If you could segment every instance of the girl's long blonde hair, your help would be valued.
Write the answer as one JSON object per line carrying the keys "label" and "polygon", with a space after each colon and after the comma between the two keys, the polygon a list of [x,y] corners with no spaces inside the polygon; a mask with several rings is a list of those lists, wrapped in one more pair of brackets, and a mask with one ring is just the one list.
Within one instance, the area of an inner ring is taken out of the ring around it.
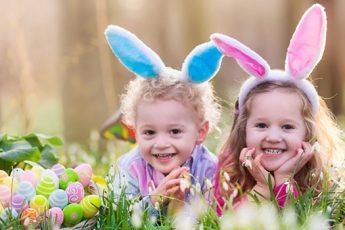
{"label": "girl's long blonde hair", "polygon": [[324,173],[326,166],[330,164],[332,158],[342,156],[342,150],[344,143],[341,132],[336,123],[333,115],[322,98],[320,98],[320,104],[317,112],[313,113],[311,109],[311,105],[305,94],[292,83],[284,82],[266,82],[254,88],[248,95],[243,106],[238,114],[235,114],[233,126],[229,135],[219,154],[219,162],[217,175],[216,175],[219,185],[222,185],[225,181],[223,174],[225,172],[229,174],[230,178],[230,188],[226,190],[221,186],[217,188],[223,197],[228,198],[233,192],[236,187],[240,186],[241,190],[245,193],[251,190],[256,183],[254,179],[246,168],[242,167],[239,161],[240,152],[246,145],[246,128],[247,120],[250,114],[250,106],[253,99],[258,94],[275,90],[284,90],[299,95],[302,101],[302,114],[306,128],[306,134],[305,141],[313,142],[318,141],[321,147],[320,153],[315,153],[311,160],[298,172],[295,174],[294,178],[301,190],[304,191],[309,187],[313,186],[315,189],[320,190],[322,185],[320,178],[321,173]]}

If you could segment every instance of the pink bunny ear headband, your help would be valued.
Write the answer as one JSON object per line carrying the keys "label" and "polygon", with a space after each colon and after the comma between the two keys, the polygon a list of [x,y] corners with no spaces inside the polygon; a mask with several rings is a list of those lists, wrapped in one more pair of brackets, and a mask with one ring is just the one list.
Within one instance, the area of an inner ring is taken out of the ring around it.
{"label": "pink bunny ear headband", "polygon": [[260,56],[252,50],[238,41],[225,35],[217,33],[211,35],[211,39],[225,56],[234,57],[242,69],[249,73],[251,77],[245,81],[240,90],[239,97],[239,109],[241,109],[248,94],[252,89],[258,85],[268,81],[273,81],[290,82],[294,84],[306,94],[312,106],[313,113],[317,111],[319,104],[319,97],[317,92],[313,85],[306,79],[320,60],[324,51],[326,36],[326,27],[327,21],[324,7],[318,4],[315,4],[305,12],[298,25],[293,35],[288,48],[285,64],[285,71],[281,70],[271,70],[267,62]]}
{"label": "pink bunny ear headband", "polygon": [[105,35],[109,45],[115,55],[124,66],[130,71],[143,78],[155,78],[169,76],[169,77],[173,76],[181,80],[189,81],[195,83],[201,83],[210,80],[219,70],[223,55],[211,41],[200,45],[194,48],[186,58],[182,66],[182,70],[180,71],[165,66],[159,55],[147,46],[138,38],[135,35],[119,26],[111,25],[105,30]]}

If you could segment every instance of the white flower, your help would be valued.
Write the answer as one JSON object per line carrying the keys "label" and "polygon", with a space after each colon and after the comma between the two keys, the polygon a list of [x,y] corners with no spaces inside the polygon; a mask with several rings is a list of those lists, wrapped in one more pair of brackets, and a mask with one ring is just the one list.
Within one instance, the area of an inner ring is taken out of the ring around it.
{"label": "white flower", "polygon": [[248,158],[242,163],[242,166],[252,169],[252,165],[251,160],[252,159]]}
{"label": "white flower", "polygon": [[181,178],[180,181],[180,188],[181,192],[185,192],[186,189],[190,187],[190,184],[188,180],[184,178]]}
{"label": "white flower", "polygon": [[320,175],[320,180],[323,180],[324,176],[323,177],[323,172],[321,172]]}
{"label": "white flower", "polygon": [[285,192],[288,193],[292,191],[292,183],[291,185],[290,181],[288,181],[284,183],[286,186]]}
{"label": "white flower", "polygon": [[315,142],[312,147],[311,150],[313,152],[319,153],[321,151],[321,147],[319,143],[317,142]]}
{"label": "white flower", "polygon": [[192,188],[190,188],[190,193],[193,197],[195,194],[195,190],[192,186]]}
{"label": "white flower", "polygon": [[224,173],[223,174],[226,181],[230,181],[230,177],[228,173],[224,171]]}
{"label": "white flower", "polygon": [[238,193],[238,189],[236,188],[235,188],[231,195],[233,198],[237,197]]}
{"label": "white flower", "polygon": [[224,190],[227,191],[229,190],[229,188],[228,184],[224,181],[222,185]]}
{"label": "white flower", "polygon": [[141,215],[137,214],[139,213],[134,212],[131,219],[132,221],[133,226],[137,228],[140,228],[141,226]]}
{"label": "white flower", "polygon": [[155,215],[151,215],[149,219],[151,224],[155,224],[157,221],[157,217]]}
{"label": "white flower", "polygon": [[212,182],[208,179],[206,179],[205,182],[206,188],[209,190],[213,187]]}
{"label": "white flower", "polygon": [[113,164],[112,166],[111,164],[109,171],[109,173],[110,177],[114,177],[115,173]]}
{"label": "white flower", "polygon": [[156,210],[159,210],[160,208],[159,202],[155,202],[154,206]]}

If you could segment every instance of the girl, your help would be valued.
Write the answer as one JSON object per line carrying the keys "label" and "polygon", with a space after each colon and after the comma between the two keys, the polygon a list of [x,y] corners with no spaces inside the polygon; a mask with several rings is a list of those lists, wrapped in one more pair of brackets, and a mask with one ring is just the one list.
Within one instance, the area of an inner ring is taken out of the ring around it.
{"label": "girl", "polygon": [[[266,61],[253,51],[234,39],[220,34],[213,34],[211,38],[224,55],[235,58],[242,68],[252,76],[241,87],[237,104],[232,130],[220,153],[215,182],[215,193],[220,205],[224,205],[223,197],[229,199],[232,195],[234,207],[248,199],[246,195],[241,197],[236,194],[238,185],[243,193],[252,192],[262,199],[269,199],[271,194],[268,185],[270,177],[278,203],[282,208],[286,199],[286,193],[289,189],[288,184],[292,185],[292,191],[296,198],[298,192],[294,186],[296,182],[303,193],[311,185],[320,191],[322,183],[319,179],[331,157],[339,153],[341,141],[340,131],[337,127],[329,110],[324,102],[319,96],[311,82],[306,79],[321,58],[325,46],[326,30],[326,16],[322,5],[314,4],[305,14],[298,25],[289,45],[286,60],[285,71],[277,70],[271,70]],[[312,147],[317,140],[319,144]]]}
{"label": "girl", "polygon": [[119,191],[125,183],[126,194],[140,195],[142,199],[142,205],[148,205],[149,211],[155,212],[154,205],[161,201],[165,204],[169,203],[169,199],[162,199],[168,197],[172,197],[182,200],[189,200],[190,194],[188,188],[190,180],[193,185],[200,184],[202,193],[206,191],[205,178],[211,181],[215,172],[217,158],[202,145],[208,133],[216,124],[219,118],[219,107],[213,94],[212,86],[208,81],[218,71],[222,55],[212,42],[202,44],[194,49],[186,59],[181,71],[176,70],[165,67],[159,56],[149,48],[133,34],[117,26],[109,26],[105,33],[109,44],[115,54],[126,67],[140,77],[130,82],[121,98],[121,110],[125,124],[133,127],[138,146],[120,158],[117,164],[119,172],[115,182],[115,189]]}

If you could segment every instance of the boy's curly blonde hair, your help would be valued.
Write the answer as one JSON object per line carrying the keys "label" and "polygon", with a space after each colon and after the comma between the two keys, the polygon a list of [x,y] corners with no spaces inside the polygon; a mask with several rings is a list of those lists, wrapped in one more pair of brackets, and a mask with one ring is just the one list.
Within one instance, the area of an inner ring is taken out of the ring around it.
{"label": "boy's curly blonde hair", "polygon": [[152,101],[158,99],[166,100],[173,99],[183,103],[185,105],[190,105],[196,113],[201,121],[209,121],[210,132],[214,128],[215,128],[220,117],[220,107],[214,93],[212,85],[208,82],[200,84],[197,84],[179,80],[175,77],[160,77],[149,79],[137,78],[129,82],[124,92],[121,96],[121,104],[120,109],[123,116],[122,118],[124,123],[132,127],[135,127],[135,123],[137,106],[140,101]]}

